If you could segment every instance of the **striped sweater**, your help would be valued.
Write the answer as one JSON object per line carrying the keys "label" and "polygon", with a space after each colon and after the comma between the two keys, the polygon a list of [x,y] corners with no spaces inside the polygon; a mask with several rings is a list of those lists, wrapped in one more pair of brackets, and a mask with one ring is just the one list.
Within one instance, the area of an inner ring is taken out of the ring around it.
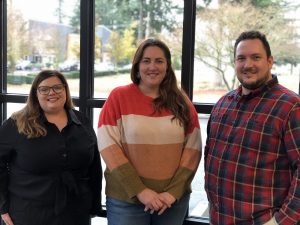
{"label": "striped sweater", "polygon": [[129,85],[118,87],[113,90],[106,101],[101,111],[98,126],[98,143],[100,153],[105,162],[107,167],[105,171],[106,185],[106,195],[124,201],[129,202],[138,203],[136,195],[147,187],[159,193],[164,192],[168,192],[173,195],[176,199],[180,199],[185,193],[191,192],[191,182],[194,176],[201,157],[201,140],[199,123],[197,113],[191,103],[191,124],[186,133],[186,135],[183,128],[176,119],[171,121],[173,116],[170,111],[164,110],[160,112],[154,112],[152,104],[153,98],[144,95],[134,83]]}

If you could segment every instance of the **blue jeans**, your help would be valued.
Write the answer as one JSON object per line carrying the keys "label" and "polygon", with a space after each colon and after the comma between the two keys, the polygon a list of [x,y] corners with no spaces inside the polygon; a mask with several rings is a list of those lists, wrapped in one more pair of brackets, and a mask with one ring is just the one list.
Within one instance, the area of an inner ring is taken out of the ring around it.
{"label": "blue jeans", "polygon": [[142,225],[182,225],[188,209],[189,204],[190,194],[186,194],[188,195],[183,196],[180,200],[175,202],[170,208],[166,209],[162,215],[158,215],[156,211],[152,214],[149,212],[144,212],[145,205],[141,204],[134,204],[114,199],[114,198],[107,197],[106,200],[107,215],[108,225],[135,225],[133,224]]}

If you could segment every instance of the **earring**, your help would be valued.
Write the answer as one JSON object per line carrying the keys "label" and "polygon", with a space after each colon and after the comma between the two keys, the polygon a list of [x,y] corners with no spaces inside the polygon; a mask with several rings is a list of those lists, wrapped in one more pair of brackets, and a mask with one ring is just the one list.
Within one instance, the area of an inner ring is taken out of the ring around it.
{"label": "earring", "polygon": [[139,80],[141,77],[138,71],[136,76]]}

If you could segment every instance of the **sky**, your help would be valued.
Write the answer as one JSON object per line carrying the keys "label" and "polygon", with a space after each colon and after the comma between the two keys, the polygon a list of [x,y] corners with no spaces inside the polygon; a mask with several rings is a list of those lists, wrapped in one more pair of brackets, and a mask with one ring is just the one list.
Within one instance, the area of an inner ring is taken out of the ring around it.
{"label": "sky", "polygon": [[[12,0],[13,2],[14,7],[21,10],[23,14],[26,19],[30,19],[42,21],[46,22],[55,23],[58,21],[57,16],[55,16],[55,11],[58,7],[58,0]],[[69,15],[72,13],[76,0],[64,0],[64,3],[63,8],[66,9],[64,13],[68,13],[69,11]]]}
{"label": "sky", "polygon": [[[43,21],[52,22],[56,22],[57,18],[53,15],[55,10],[58,6],[58,0],[12,0],[15,7],[21,9],[23,14],[25,18]],[[75,3],[76,3],[76,0],[64,0],[64,8],[67,9],[65,13],[68,11],[71,13]],[[173,0],[175,4],[182,5],[183,5],[183,0]],[[212,0],[211,6],[216,8],[217,2],[218,0]]]}
{"label": "sky", "polygon": [[[31,19],[48,22],[52,23],[56,23],[57,21],[57,16],[54,15],[55,11],[58,6],[58,0],[12,0],[14,5],[14,7],[21,9],[23,14],[26,19]],[[69,15],[72,13],[76,0],[64,0],[64,3],[63,8],[68,10],[63,11],[66,13]],[[292,16],[297,18],[300,19],[300,8],[298,8],[298,10],[290,13]],[[212,0],[212,4],[209,6],[214,8],[218,6],[217,5],[218,0]],[[183,0],[172,0],[177,3],[175,4],[182,5]],[[290,0],[288,1],[294,4],[299,4],[299,0]],[[198,0],[197,2],[201,5],[202,1]]]}

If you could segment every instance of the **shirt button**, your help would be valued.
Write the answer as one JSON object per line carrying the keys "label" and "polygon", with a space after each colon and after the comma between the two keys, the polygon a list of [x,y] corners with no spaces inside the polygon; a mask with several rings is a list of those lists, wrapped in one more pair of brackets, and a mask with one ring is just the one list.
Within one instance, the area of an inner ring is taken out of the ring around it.
{"label": "shirt button", "polygon": [[214,207],[217,211],[219,208],[219,206],[217,202],[215,205],[214,203]]}

